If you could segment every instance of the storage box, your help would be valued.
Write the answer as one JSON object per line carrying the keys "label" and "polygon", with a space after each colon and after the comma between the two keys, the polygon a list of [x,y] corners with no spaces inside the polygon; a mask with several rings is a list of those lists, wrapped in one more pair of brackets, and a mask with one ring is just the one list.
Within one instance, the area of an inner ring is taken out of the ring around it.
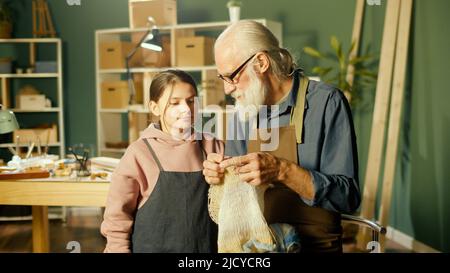
{"label": "storage box", "polygon": [[57,73],[58,71],[57,66],[57,62],[53,61],[36,61],[35,66],[35,73]]}
{"label": "storage box", "polygon": [[161,0],[139,1],[133,1],[129,0],[129,6],[130,28],[143,28],[148,27],[148,18],[149,16],[153,17],[157,26],[177,25],[177,4],[176,0]]}
{"label": "storage box", "polygon": [[8,74],[12,73],[12,62],[10,58],[0,58],[0,74]]}
{"label": "storage box", "polygon": [[29,110],[27,109],[37,110],[46,108],[46,99],[45,95],[35,94],[21,94],[17,96],[16,104],[17,103],[16,107],[20,109]]}
{"label": "storage box", "polygon": [[224,84],[215,82],[211,83],[208,83],[202,82],[201,89],[202,102],[203,106],[216,105],[218,105],[222,107],[225,107],[226,102],[225,101],[225,94],[223,89],[223,85]]}
{"label": "storage box", "polygon": [[201,92],[202,102],[204,107],[211,105],[218,105],[224,108],[225,104],[225,99],[224,86],[222,80],[218,79],[216,70],[210,70],[202,72]]}
{"label": "storage box", "polygon": [[[140,47],[136,52],[136,53],[130,61],[131,67],[171,67],[170,37],[166,35],[167,36],[161,36],[162,51],[158,52],[151,50]],[[133,45],[137,45],[140,41],[142,37],[145,33],[138,32],[140,33],[133,33],[131,37],[132,37],[132,41]]]}
{"label": "storage box", "polygon": [[214,38],[202,36],[193,36],[189,37],[181,37],[177,39],[176,56],[176,62],[177,66],[197,66],[212,65],[214,62],[213,54]]}
{"label": "storage box", "polygon": [[112,81],[110,82],[103,82],[101,85],[101,104],[102,108],[128,108],[129,96],[128,81]]}
{"label": "storage box", "polygon": [[126,68],[126,56],[130,53],[133,48],[133,44],[129,42],[119,41],[112,41],[108,42],[100,42],[100,48],[99,55],[100,69],[121,69]]}
{"label": "storage box", "polygon": [[41,145],[44,145],[48,143],[57,143],[58,141],[58,132],[57,134],[58,129],[57,125],[53,124],[51,128],[47,128],[41,129],[43,128],[27,129],[19,129],[14,131],[13,134],[13,140],[14,142],[17,138],[18,135],[20,143],[24,143],[35,142],[37,146],[38,141],[40,141]]}

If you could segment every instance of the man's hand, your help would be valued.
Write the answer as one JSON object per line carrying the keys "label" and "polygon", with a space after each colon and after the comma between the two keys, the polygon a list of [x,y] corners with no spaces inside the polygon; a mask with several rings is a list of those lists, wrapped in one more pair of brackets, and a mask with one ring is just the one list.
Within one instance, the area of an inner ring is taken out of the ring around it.
{"label": "man's hand", "polygon": [[221,183],[222,180],[224,175],[224,168],[222,168],[218,165],[225,159],[222,155],[214,153],[209,153],[206,160],[203,163],[204,170],[203,168],[203,174],[205,177],[206,182],[210,184],[217,184]]}
{"label": "man's hand", "polygon": [[280,159],[268,153],[258,152],[260,153],[252,153],[242,156],[234,157],[229,159],[223,160],[220,164],[220,168],[224,169],[231,166],[235,166],[235,172],[241,180],[246,182],[252,185],[257,186],[266,183],[270,183],[276,181],[280,175],[281,161]]}

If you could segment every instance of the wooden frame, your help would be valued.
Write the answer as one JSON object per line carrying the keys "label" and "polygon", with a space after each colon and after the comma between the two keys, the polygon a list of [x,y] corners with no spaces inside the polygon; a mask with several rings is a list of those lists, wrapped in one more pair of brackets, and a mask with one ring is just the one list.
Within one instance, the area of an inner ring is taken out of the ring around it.
{"label": "wooden frame", "polygon": [[[375,205],[381,166],[385,142],[385,135],[388,113],[390,112],[383,181],[380,216],[381,225],[387,226],[392,193],[392,189],[395,172],[398,148],[398,140],[400,127],[405,83],[404,84],[406,69],[412,8],[413,0],[389,0],[387,4],[380,63],[380,71],[377,84],[375,104],[369,149],[369,155],[366,170],[365,183],[362,206],[361,217],[372,220],[375,216]],[[368,230],[361,230],[358,239],[358,247],[364,249],[370,237]],[[381,239],[381,249],[384,249],[384,235]]]}
{"label": "wooden frame", "polygon": [[[381,69],[378,78],[370,141],[369,148],[369,153],[366,171],[364,189],[362,201],[361,217],[368,219],[374,219],[376,196],[378,185],[384,143],[384,139],[391,87],[393,66],[395,55],[395,50],[397,33],[398,17],[400,6],[400,0],[392,0],[387,2],[386,13],[381,51],[381,56],[379,66]],[[365,250],[366,244],[370,238],[367,230],[361,230],[358,239],[358,247]]]}
{"label": "wooden frame", "polygon": [[46,36],[55,37],[56,33],[53,24],[49,10],[47,0],[32,0],[32,10],[33,36],[37,38],[38,37],[44,37]]}
{"label": "wooden frame", "polygon": [[[382,194],[379,218],[381,225],[387,226],[389,218],[389,213],[391,205],[393,183],[394,181],[399,144],[400,129],[402,122],[401,118],[403,110],[403,105],[405,89],[405,80],[408,58],[409,43],[411,19],[413,4],[413,0],[401,0],[398,31],[398,36],[395,61],[391,102],[389,123],[386,150]],[[382,247],[384,247],[384,235],[381,238]]]}
{"label": "wooden frame", "polygon": [[[358,55],[359,51],[361,36],[361,32],[363,24],[364,10],[365,4],[365,0],[357,0],[355,14],[353,29],[352,36],[352,44],[355,43],[352,51],[350,54],[349,58],[351,59]],[[354,77],[354,65],[350,64],[348,67],[346,79],[348,83],[352,86],[353,85]]]}

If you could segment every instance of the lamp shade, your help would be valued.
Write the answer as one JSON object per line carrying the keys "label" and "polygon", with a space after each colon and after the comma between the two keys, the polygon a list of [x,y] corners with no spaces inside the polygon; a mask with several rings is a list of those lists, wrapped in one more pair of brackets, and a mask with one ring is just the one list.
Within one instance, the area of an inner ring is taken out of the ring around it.
{"label": "lamp shade", "polygon": [[10,133],[19,128],[18,122],[17,121],[13,112],[8,110],[0,110],[0,134]]}
{"label": "lamp shade", "polygon": [[162,45],[158,29],[154,28],[151,31],[145,38],[140,45],[142,47],[151,50],[160,52],[161,50],[162,52]]}

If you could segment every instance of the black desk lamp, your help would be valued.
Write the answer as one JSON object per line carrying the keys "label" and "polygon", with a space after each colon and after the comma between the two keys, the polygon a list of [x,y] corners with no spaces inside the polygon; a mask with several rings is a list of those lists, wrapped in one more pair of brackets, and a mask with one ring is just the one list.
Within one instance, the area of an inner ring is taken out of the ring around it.
{"label": "black desk lamp", "polygon": [[130,96],[129,103],[130,105],[134,104],[136,92],[135,91],[134,84],[131,73],[129,63],[131,59],[136,52],[139,47],[159,52],[163,51],[162,50],[161,40],[159,35],[159,31],[156,25],[155,21],[153,17],[148,17],[148,24],[149,28],[147,32],[144,34],[139,42],[127,56],[126,59],[126,66],[128,82],[130,92]]}

